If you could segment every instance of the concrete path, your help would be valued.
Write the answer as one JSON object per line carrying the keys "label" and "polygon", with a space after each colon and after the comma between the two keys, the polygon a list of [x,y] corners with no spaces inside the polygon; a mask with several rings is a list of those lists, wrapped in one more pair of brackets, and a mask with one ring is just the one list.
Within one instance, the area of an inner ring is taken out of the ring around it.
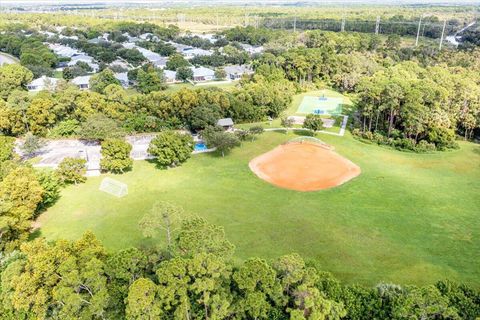
{"label": "concrete path", "polygon": [[18,59],[8,54],[0,52],[0,67],[3,64],[13,64],[18,62]]}
{"label": "concrete path", "polygon": [[[79,158],[87,160],[87,176],[93,176],[100,175],[101,146],[99,142],[71,139],[62,139],[60,140],[47,140],[45,146],[40,149],[36,156],[39,160],[34,165],[34,167],[45,167],[56,168],[64,158],[70,157],[73,158]],[[133,146],[130,156],[133,160],[140,160],[153,159],[154,157],[147,153],[150,142],[157,134],[144,134],[142,135],[128,136],[124,139]],[[21,139],[17,139],[16,146],[16,151],[19,155],[23,155],[20,147],[23,142]],[[195,154],[215,151],[215,149],[207,149],[191,152]],[[194,136],[194,142],[200,141],[198,137]]]}

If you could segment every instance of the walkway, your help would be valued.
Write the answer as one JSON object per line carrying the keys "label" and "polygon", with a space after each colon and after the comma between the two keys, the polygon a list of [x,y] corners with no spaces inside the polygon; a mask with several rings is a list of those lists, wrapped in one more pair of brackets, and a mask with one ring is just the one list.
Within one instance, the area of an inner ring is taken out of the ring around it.
{"label": "walkway", "polygon": [[13,64],[18,62],[18,59],[8,54],[0,52],[0,67],[3,64]]}
{"label": "walkway", "polygon": [[[348,116],[344,115],[343,118],[342,122],[341,127],[338,133],[321,130],[316,132],[320,133],[337,136],[344,136],[346,130],[346,126],[348,122]],[[268,131],[277,131],[282,130],[305,131],[310,131],[309,129],[301,128],[287,128],[281,127],[279,128],[267,128],[263,130]]]}
{"label": "walkway", "polygon": [[[71,139],[62,139],[60,140],[47,140],[45,146],[40,149],[37,154],[38,161],[33,165],[36,167],[45,167],[56,168],[64,158],[70,157],[75,158],[81,158],[87,160],[87,176],[95,176],[100,174],[101,147],[100,142]],[[144,134],[142,135],[128,136],[124,139],[133,146],[130,155],[133,160],[145,160],[155,158],[147,152],[150,142],[157,134]],[[215,151],[215,149],[205,149],[191,152],[195,154]],[[22,140],[18,138],[17,143],[16,152],[22,156],[20,147]],[[198,142],[198,137],[194,136],[194,141]]]}

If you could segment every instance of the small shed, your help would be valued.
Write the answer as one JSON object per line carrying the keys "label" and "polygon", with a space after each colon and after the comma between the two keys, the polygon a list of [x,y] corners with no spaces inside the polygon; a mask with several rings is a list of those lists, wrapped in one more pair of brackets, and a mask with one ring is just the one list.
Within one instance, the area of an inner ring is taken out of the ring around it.
{"label": "small shed", "polygon": [[226,130],[232,130],[234,125],[234,123],[232,119],[230,118],[222,118],[224,119],[220,119],[217,121],[217,125],[222,127]]}

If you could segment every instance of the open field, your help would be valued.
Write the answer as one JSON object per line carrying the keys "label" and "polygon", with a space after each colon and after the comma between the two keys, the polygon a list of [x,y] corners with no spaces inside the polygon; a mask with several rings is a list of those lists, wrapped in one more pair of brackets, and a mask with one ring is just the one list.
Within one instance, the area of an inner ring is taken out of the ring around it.
{"label": "open field", "polygon": [[86,230],[92,230],[110,251],[136,245],[143,246],[166,243],[163,235],[151,241],[143,238],[137,226],[139,220],[158,200],[165,200],[184,207],[186,211],[206,218],[209,222],[224,226],[228,237],[236,246],[236,260],[254,256],[272,258],[291,252],[298,252],[308,260],[314,261],[324,270],[330,271],[344,281],[371,284],[381,281],[423,284],[447,277],[480,286],[480,217],[478,192],[480,188],[480,146],[470,143],[460,143],[461,149],[456,151],[430,154],[405,153],[356,141],[348,134],[344,137],[324,135],[318,136],[324,141],[335,146],[337,152],[361,167],[362,174],[345,185],[324,191],[304,193],[277,188],[258,178],[249,170],[248,162],[296,135],[271,132],[263,134],[256,142],[247,142],[224,158],[212,154],[196,155],[180,168],[159,171],[154,164],[143,161],[135,162],[133,171],[115,178],[128,184],[130,194],[124,198],[118,199],[98,191],[102,177],[91,178],[84,184],[65,189],[59,202],[39,217],[40,228],[36,233],[50,239],[61,238],[76,239]]}

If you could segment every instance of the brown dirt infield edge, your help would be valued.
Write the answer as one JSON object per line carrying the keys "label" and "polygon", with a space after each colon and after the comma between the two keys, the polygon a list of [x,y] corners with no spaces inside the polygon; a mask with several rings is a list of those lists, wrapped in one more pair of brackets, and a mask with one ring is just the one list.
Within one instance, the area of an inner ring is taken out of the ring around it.
{"label": "brown dirt infield edge", "polygon": [[281,145],[251,160],[249,164],[250,169],[260,178],[276,186],[287,189],[299,191],[314,191],[326,189],[338,186],[358,176],[361,172],[360,167],[327,147],[318,144],[306,142],[293,142]]}

